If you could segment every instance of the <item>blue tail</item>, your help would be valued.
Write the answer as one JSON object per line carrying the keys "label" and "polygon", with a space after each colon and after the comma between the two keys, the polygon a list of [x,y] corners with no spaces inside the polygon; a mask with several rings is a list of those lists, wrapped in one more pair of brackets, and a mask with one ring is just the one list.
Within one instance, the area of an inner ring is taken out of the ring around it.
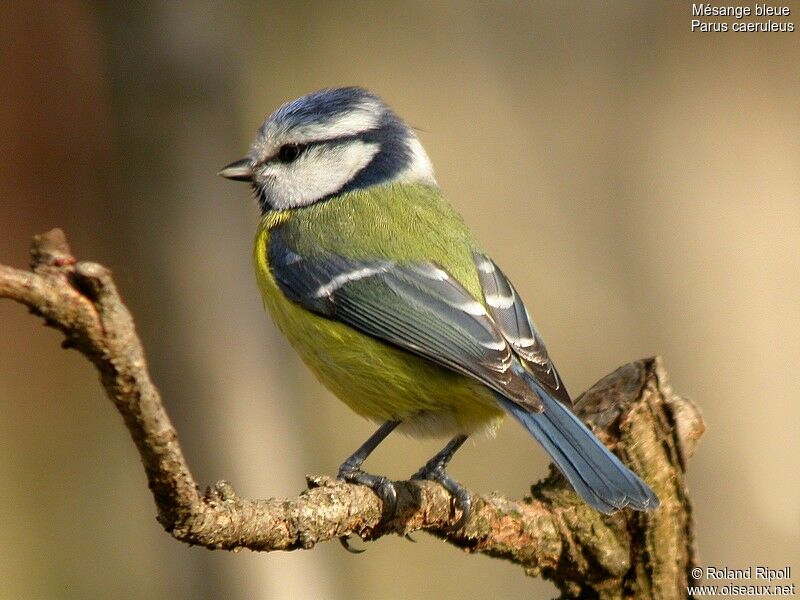
{"label": "blue tail", "polygon": [[543,400],[544,410],[540,413],[531,413],[505,397],[497,396],[503,408],[519,421],[541,444],[576,491],[589,505],[604,513],[611,513],[626,506],[639,510],[650,510],[658,507],[659,500],[650,488],[599,441],[589,429],[565,406],[555,399],[532,378],[525,377]]}

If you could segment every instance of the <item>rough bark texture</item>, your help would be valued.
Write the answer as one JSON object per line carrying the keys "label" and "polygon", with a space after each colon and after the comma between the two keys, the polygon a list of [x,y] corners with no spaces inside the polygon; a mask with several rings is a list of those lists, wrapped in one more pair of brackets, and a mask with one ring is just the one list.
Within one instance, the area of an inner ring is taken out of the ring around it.
{"label": "rough bark texture", "polygon": [[389,533],[402,534],[423,529],[469,552],[480,552],[518,564],[530,575],[541,575],[557,584],[564,598],[685,598],[691,570],[698,562],[695,550],[691,506],[685,482],[685,468],[705,427],[697,406],[673,393],[658,357],[626,364],[596,384],[576,401],[576,412],[649,483],[662,501],[659,510],[646,513],[625,510],[607,517],[584,505],[557,471],[531,487],[531,497],[516,501],[497,495],[473,495],[473,512],[463,528],[448,532],[459,516],[447,491],[432,482],[396,482],[399,497],[396,515],[382,515],[382,503],[371,490],[327,477],[308,477],[309,489],[290,499],[240,499],[228,482],[218,482],[201,494],[180,448],[174,428],[148,372],[145,356],[130,313],[121,300],[108,269],[96,263],[76,262],[62,232],[57,229],[33,238],[31,272],[0,265],[0,296],[19,301],[65,335],[64,347],[74,347],[95,364],[108,395],[119,411],[139,451],[156,504],[160,524],[178,540],[212,549],[293,550],[352,534],[371,541]]}

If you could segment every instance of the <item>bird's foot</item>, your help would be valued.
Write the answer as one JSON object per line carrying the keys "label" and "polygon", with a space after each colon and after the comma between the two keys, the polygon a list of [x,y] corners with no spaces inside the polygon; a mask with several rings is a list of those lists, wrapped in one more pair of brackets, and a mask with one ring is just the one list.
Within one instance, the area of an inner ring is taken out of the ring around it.
{"label": "bird's foot", "polygon": [[393,482],[386,477],[373,475],[365,472],[359,468],[351,467],[345,463],[340,467],[337,478],[346,482],[363,485],[370,488],[381,500],[383,504],[383,515],[391,518],[395,515],[397,504],[397,492]]}
{"label": "bird's foot", "polygon": [[[346,463],[340,467],[337,478],[345,482],[363,485],[370,488],[381,500],[383,504],[383,515],[391,517],[395,515],[397,504],[397,494],[396,489],[392,481],[383,476],[378,476],[367,473],[359,468],[349,465]],[[359,554],[365,551],[365,549],[357,549],[352,547],[349,542],[350,536],[345,536],[339,539],[341,544],[348,552],[355,554]]]}
{"label": "bird's foot", "polygon": [[411,478],[413,480],[427,480],[436,482],[443,486],[453,497],[457,506],[461,511],[461,518],[448,530],[455,531],[463,527],[469,516],[471,509],[471,498],[467,490],[447,474],[441,459],[438,455],[414,474]]}

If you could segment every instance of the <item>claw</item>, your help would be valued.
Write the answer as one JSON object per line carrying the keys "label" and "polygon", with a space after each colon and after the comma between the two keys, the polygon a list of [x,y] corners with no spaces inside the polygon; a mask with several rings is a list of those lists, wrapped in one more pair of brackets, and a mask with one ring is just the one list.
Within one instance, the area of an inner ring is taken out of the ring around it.
{"label": "claw", "polygon": [[379,477],[378,487],[373,489],[383,502],[383,513],[393,518],[396,513],[397,505],[397,491],[392,481],[385,477]]}
{"label": "claw", "polygon": [[466,523],[471,512],[471,499],[467,490],[455,481],[441,469],[433,469],[429,470],[423,468],[412,476],[412,480],[427,480],[437,482],[449,492],[453,497],[456,507],[461,510],[461,516],[455,524],[447,528],[448,531],[455,531],[463,527]]}
{"label": "claw", "polygon": [[395,515],[397,504],[397,491],[392,481],[385,477],[372,475],[365,472],[360,469],[348,469],[344,468],[339,471],[338,478],[347,482],[363,485],[370,488],[381,500],[383,504],[383,514],[391,518]]}
{"label": "claw", "polygon": [[[396,489],[392,481],[385,477],[372,475],[365,472],[359,469],[346,469],[344,468],[339,471],[338,478],[347,482],[364,485],[370,488],[381,500],[383,504],[383,514],[387,515],[391,518],[395,515],[397,504],[397,494]],[[352,547],[349,542],[351,536],[347,535],[339,538],[340,543],[349,553],[358,554],[365,552],[367,548],[361,549],[357,549]]]}
{"label": "claw", "polygon": [[350,535],[339,537],[339,541],[345,550],[352,554],[360,554],[366,551],[366,548],[360,549],[354,548],[350,545],[349,541],[351,537]]}
{"label": "claw", "polygon": [[412,537],[410,533],[406,533],[404,536],[405,539],[413,543],[417,543],[415,539]]}
{"label": "claw", "polygon": [[453,526],[449,528],[449,531],[455,531],[461,529],[466,524],[471,512],[471,499],[467,491],[462,487],[458,485],[458,489],[454,492],[450,490],[454,497],[457,505],[461,509],[462,514],[458,521]]}

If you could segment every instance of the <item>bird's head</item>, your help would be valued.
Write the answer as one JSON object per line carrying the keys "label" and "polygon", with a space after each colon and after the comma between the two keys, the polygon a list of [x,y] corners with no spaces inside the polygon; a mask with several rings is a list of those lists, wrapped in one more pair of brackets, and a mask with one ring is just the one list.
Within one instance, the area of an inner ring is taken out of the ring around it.
{"label": "bird's head", "polygon": [[436,185],[431,163],[415,134],[380,98],[360,87],[343,87],[315,92],[285,104],[268,117],[261,127],[247,157],[231,164],[220,171],[220,176],[251,183],[262,210],[299,208],[350,191],[376,185],[398,182],[415,182]]}

